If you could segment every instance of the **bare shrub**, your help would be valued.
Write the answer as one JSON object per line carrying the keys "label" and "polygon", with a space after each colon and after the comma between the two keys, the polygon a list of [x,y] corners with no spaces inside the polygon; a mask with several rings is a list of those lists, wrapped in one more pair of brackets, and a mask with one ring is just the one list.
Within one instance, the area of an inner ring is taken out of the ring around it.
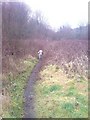
{"label": "bare shrub", "polygon": [[48,46],[47,48],[46,46],[47,55],[45,56],[47,56],[46,60],[47,58],[47,62],[48,64],[52,63],[60,65],[65,72],[67,74],[71,76],[75,76],[73,75],[78,74],[84,76],[88,77],[87,76],[88,72],[88,52],[87,54],[88,48],[88,43],[87,41],[77,40],[76,41],[70,40],[63,40],[59,41],[55,41],[48,43],[47,47]]}

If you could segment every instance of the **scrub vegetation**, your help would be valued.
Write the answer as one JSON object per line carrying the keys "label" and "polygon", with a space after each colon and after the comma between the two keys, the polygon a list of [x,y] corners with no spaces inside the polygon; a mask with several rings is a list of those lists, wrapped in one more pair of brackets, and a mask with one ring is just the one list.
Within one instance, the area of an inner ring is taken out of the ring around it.
{"label": "scrub vegetation", "polygon": [[[89,24],[85,25],[81,25],[73,29],[69,26],[60,26],[60,30],[59,28],[56,33],[46,22],[40,12],[33,13],[31,9],[25,4],[21,2],[3,2],[0,4],[0,8],[2,8],[2,26],[0,26],[2,30],[2,46],[0,45],[0,51],[2,47],[2,54],[0,53],[2,61],[2,87],[0,93],[0,104],[2,104],[3,110],[0,110],[0,116],[7,118],[19,118],[24,116],[24,104],[25,100],[23,97],[27,83],[32,73],[33,68],[37,63],[36,71],[33,72],[36,79],[35,82],[31,88],[35,87],[34,88],[35,92],[35,100],[31,98],[35,103],[35,107],[36,117],[43,118],[84,118],[88,117],[88,90],[90,91],[90,87],[88,88],[88,76],[89,78],[88,71],[88,39],[87,34],[90,34],[88,30],[90,26]],[[38,63],[38,50],[43,49],[43,56],[41,62]],[[37,68],[39,64],[40,69]],[[34,73],[37,71],[37,74]],[[1,78],[1,73],[0,76]]]}

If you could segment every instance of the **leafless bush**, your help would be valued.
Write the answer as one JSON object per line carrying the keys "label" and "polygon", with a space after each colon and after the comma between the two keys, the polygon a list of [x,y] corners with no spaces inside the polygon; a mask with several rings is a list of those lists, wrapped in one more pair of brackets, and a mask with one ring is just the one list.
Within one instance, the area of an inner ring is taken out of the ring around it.
{"label": "leafless bush", "polygon": [[48,43],[47,52],[47,61],[48,65],[50,63],[52,63],[60,65],[67,75],[71,76],[71,77],[76,75],[74,74],[78,74],[82,76],[86,76],[87,78],[88,70],[88,52],[87,54],[88,48],[88,43],[87,41],[77,40],[76,41],[70,40],[66,41],[68,40],[63,40],[59,41],[54,41],[49,44]]}

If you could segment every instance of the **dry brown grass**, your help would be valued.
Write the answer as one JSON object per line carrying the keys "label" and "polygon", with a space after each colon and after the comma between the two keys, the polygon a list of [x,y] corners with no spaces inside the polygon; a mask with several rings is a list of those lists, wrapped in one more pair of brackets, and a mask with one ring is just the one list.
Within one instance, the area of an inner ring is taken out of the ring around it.
{"label": "dry brown grass", "polygon": [[68,77],[72,77],[76,75],[76,74],[80,74],[79,75],[87,78],[88,72],[88,44],[87,40],[62,40],[60,41],[52,41],[46,42],[45,47],[44,45],[45,54],[44,59],[45,57],[45,63],[48,64],[55,64],[59,65],[68,76]]}
{"label": "dry brown grass", "polygon": [[[12,75],[14,77],[18,74],[25,70],[27,66],[25,65],[24,65],[23,61],[24,61],[28,59],[32,59],[32,56],[35,56],[35,52],[34,54],[35,50],[33,53],[33,49],[35,45],[33,45],[34,43],[30,41],[28,43],[28,40],[24,41],[26,40],[22,40],[22,42],[15,40],[13,44],[11,42],[11,47],[9,44],[6,39],[5,41],[4,39],[3,43],[2,52],[3,50],[2,59],[2,74],[3,72],[2,77],[2,84],[3,96],[1,91],[0,104],[2,104],[3,107],[1,109],[4,109],[3,110],[4,111],[9,111],[10,101],[9,93],[8,89],[10,82],[8,79],[8,75]],[[0,115],[3,115],[1,114],[5,112],[2,112],[3,111],[2,110],[1,111],[0,110]],[[33,47],[30,47],[31,46]]]}
{"label": "dry brown grass", "polygon": [[[26,57],[30,55],[30,56],[37,57],[37,53],[39,49],[43,49],[44,53],[43,58],[43,65],[49,64],[51,63],[59,65],[65,72],[65,73],[69,75],[68,77],[72,77],[76,74],[82,75],[87,77],[88,69],[88,52],[87,54],[88,48],[88,44],[87,40],[63,40],[59,41],[45,40],[39,40],[37,39],[33,40],[27,39],[25,40],[12,40],[15,41],[11,43],[11,47],[9,44],[6,40],[3,40],[3,50],[2,69],[5,74],[9,72],[10,71],[17,71],[17,69],[15,69],[15,64],[18,64],[18,59],[28,58]],[[12,54],[13,52],[13,56]]]}
{"label": "dry brown grass", "polygon": [[[43,66],[45,65],[52,64],[56,64],[61,67],[61,69],[65,72],[68,77],[68,78],[73,77],[78,74],[79,74],[78,79],[81,75],[82,76],[86,78],[87,78],[88,68],[88,52],[87,54],[88,48],[88,42],[84,40],[63,40],[59,41],[45,40],[36,40],[38,39],[32,40],[27,39],[25,40],[20,40],[19,42],[16,40],[14,40],[14,43],[10,46],[7,41],[4,40],[3,43],[3,57],[2,61],[3,79],[3,87],[4,89],[7,83],[8,83],[6,75],[8,75],[12,70],[13,74],[17,74],[21,68],[19,69],[17,69],[21,66],[19,66],[20,63],[19,62],[20,59],[27,59],[29,55],[29,57],[34,56],[32,57],[37,57],[37,53],[39,49],[42,49],[44,51],[43,60]],[[4,97],[3,95],[3,101],[4,103],[6,101],[7,102],[2,104],[6,104],[6,106],[8,106],[9,100],[8,95],[8,91]],[[83,87],[82,85],[81,88]],[[8,100],[5,99],[7,98]],[[18,64],[18,68],[17,67]],[[57,74],[56,76],[58,76]],[[6,90],[7,92],[7,89]]]}

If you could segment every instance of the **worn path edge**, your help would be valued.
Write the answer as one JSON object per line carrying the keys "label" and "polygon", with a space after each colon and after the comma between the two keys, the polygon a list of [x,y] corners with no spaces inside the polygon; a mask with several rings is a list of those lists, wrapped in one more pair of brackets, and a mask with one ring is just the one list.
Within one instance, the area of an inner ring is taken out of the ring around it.
{"label": "worn path edge", "polygon": [[28,81],[24,92],[24,118],[36,118],[35,107],[34,105],[35,101],[35,95],[34,86],[38,77],[39,72],[41,69],[42,64],[42,60],[38,60],[40,61],[35,65],[34,69],[33,69]]}

